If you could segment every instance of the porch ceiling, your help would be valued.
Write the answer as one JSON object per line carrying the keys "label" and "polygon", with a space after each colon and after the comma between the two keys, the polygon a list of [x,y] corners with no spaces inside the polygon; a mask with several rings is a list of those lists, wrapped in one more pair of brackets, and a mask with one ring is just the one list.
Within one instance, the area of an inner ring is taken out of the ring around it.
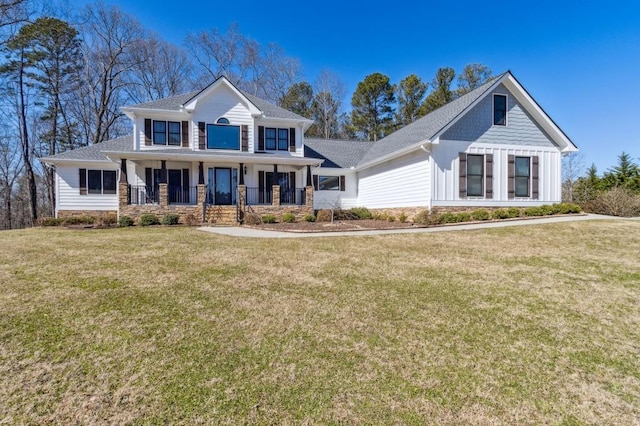
{"label": "porch ceiling", "polygon": [[249,164],[273,164],[303,166],[307,165],[314,166],[320,165],[324,160],[316,158],[284,156],[267,153],[253,154],[255,153],[214,153],[193,151],[185,152],[178,152],[171,150],[156,150],[152,151],[103,151],[103,154],[113,161],[118,161],[122,159],[133,160],[160,160],[175,161],[206,162],[225,163],[236,164],[240,163]]}

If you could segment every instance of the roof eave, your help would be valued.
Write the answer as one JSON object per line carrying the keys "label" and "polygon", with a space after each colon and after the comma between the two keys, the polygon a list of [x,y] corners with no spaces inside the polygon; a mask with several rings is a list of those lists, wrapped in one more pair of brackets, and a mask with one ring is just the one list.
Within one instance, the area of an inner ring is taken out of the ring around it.
{"label": "roof eave", "polygon": [[133,160],[136,159],[143,160],[147,159],[154,160],[166,159],[168,158],[186,161],[207,161],[234,162],[250,164],[276,163],[284,165],[321,165],[325,160],[306,157],[281,157],[257,154],[237,155],[230,154],[226,155],[206,154],[197,154],[181,152],[171,153],[163,153],[144,151],[101,151],[106,157],[113,159],[120,159],[124,158]]}
{"label": "roof eave", "polygon": [[432,142],[432,140],[423,140],[415,144],[413,144],[403,149],[395,151],[386,155],[367,162],[360,165],[355,166],[355,171],[360,171],[379,164],[400,156],[404,155],[425,147],[425,145],[436,144],[439,142],[439,139]]}

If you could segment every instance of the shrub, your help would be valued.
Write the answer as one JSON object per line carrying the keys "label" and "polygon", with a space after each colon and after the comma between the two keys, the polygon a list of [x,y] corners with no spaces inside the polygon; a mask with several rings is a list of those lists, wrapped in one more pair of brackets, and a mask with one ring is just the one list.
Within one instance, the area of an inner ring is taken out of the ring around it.
{"label": "shrub", "polygon": [[394,222],[396,219],[397,218],[393,215],[387,215],[386,221],[387,220],[389,222]]}
{"label": "shrub", "polygon": [[541,207],[529,207],[524,209],[524,216],[529,217],[545,216],[545,210]]}
{"label": "shrub", "polygon": [[640,216],[640,196],[627,188],[615,187],[600,194],[594,199],[583,204],[584,211],[591,213],[625,217]]}
{"label": "shrub", "polygon": [[560,209],[560,213],[563,214],[574,214],[581,213],[582,211],[581,207],[579,205],[570,203],[562,203],[559,205]]}
{"label": "shrub", "polygon": [[191,213],[190,213],[185,216],[185,223],[187,226],[191,226],[198,225],[200,221]]}
{"label": "shrub", "polygon": [[444,224],[449,223],[457,223],[458,219],[455,213],[446,212],[439,215],[439,218],[438,223]]}
{"label": "shrub", "polygon": [[40,225],[43,226],[58,226],[63,223],[63,219],[62,219],[50,217],[48,218],[44,218],[40,220]]}
{"label": "shrub", "polygon": [[171,213],[167,213],[162,217],[161,222],[162,225],[177,225],[179,222],[179,217],[177,214]]}
{"label": "shrub", "polygon": [[456,214],[456,218],[457,222],[467,222],[471,220],[471,214],[467,212],[461,212]]}
{"label": "shrub", "polygon": [[111,213],[105,215],[101,217],[102,223],[106,226],[108,226],[116,224],[118,220],[116,214]]}
{"label": "shrub", "polygon": [[316,215],[316,221],[319,222],[330,222],[331,220],[331,211],[329,210],[319,210]]}
{"label": "shrub", "polygon": [[543,205],[539,207],[541,212],[544,214],[542,215],[551,215],[556,214],[560,211],[556,211],[556,210],[553,206],[549,205]]}
{"label": "shrub", "polygon": [[521,213],[521,211],[519,208],[511,207],[507,209],[508,217],[509,218],[515,218],[520,217]]}
{"label": "shrub", "polygon": [[121,216],[118,220],[118,227],[128,227],[133,226],[134,222],[132,218],[128,216]]}
{"label": "shrub", "polygon": [[474,220],[479,221],[483,221],[488,220],[490,216],[488,211],[483,209],[476,209],[478,210],[474,210],[471,214],[471,218]]}
{"label": "shrub", "polygon": [[372,214],[372,219],[377,220],[381,220],[386,221],[388,217],[388,214],[385,212],[376,212]]}
{"label": "shrub", "polygon": [[308,214],[304,216],[303,220],[306,222],[315,222],[316,220],[316,216],[312,214]]}
{"label": "shrub", "polygon": [[156,215],[151,213],[146,213],[148,214],[142,214],[138,220],[138,224],[141,226],[147,226],[156,225],[160,223]]}
{"label": "shrub", "polygon": [[402,213],[398,216],[398,220],[402,223],[406,223],[408,217],[404,212],[400,212]]}
{"label": "shrub", "polygon": [[509,217],[508,213],[506,209],[495,209],[492,214],[492,218],[498,220],[505,219]]}
{"label": "shrub", "polygon": [[65,225],[74,225],[93,224],[96,222],[96,218],[92,216],[82,216],[78,217],[68,217],[63,219],[62,223]]}
{"label": "shrub", "polygon": [[349,210],[350,213],[356,218],[362,220],[371,219],[374,217],[373,216],[370,210],[365,207],[354,207]]}
{"label": "shrub", "polygon": [[265,223],[271,224],[276,223],[276,219],[275,215],[271,214],[266,214],[262,216],[262,222]]}
{"label": "shrub", "polygon": [[295,214],[288,212],[283,214],[282,215],[282,222],[287,223],[294,223],[296,222],[296,218]]}
{"label": "shrub", "polygon": [[252,226],[258,225],[262,224],[262,219],[259,214],[253,213],[246,213],[244,217],[244,224]]}
{"label": "shrub", "polygon": [[413,220],[415,224],[416,223],[424,225],[434,225],[439,223],[439,216],[436,210],[434,208],[432,211],[424,210],[419,213],[415,215]]}

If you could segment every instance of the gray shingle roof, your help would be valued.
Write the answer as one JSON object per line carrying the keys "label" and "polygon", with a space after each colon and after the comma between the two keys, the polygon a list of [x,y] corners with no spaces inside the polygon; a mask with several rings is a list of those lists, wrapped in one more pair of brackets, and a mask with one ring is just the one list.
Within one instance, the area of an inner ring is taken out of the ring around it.
{"label": "gray shingle roof", "polygon": [[312,158],[323,159],[325,160],[321,167],[334,168],[348,168],[356,166],[363,157],[374,145],[372,142],[368,142],[345,140],[333,140],[305,138],[305,145],[304,156]]}
{"label": "gray shingle roof", "polygon": [[435,110],[412,123],[398,130],[374,143],[373,147],[367,152],[358,164],[360,166],[391,154],[397,151],[407,148],[420,142],[431,138],[466,109],[470,105],[488,91],[498,79],[499,79],[505,74],[501,74],[485,83],[472,91],[458,98]]}
{"label": "gray shingle roof", "polygon": [[194,91],[162,99],[134,105],[130,107],[137,108],[152,109],[165,110],[176,111],[180,110],[181,106],[185,104],[189,100],[199,93],[199,91]]}
{"label": "gray shingle roof", "polygon": [[47,162],[50,160],[66,160],[89,161],[100,161],[111,162],[101,151],[120,151],[124,152],[133,150],[133,139],[132,135],[127,135],[118,138],[100,143],[63,152],[52,156],[41,158],[40,161]]}
{"label": "gray shingle roof", "polygon": [[310,120],[306,118],[287,110],[255,96],[249,94],[245,92],[241,92],[264,113],[265,117],[270,118],[290,119],[297,120]]}

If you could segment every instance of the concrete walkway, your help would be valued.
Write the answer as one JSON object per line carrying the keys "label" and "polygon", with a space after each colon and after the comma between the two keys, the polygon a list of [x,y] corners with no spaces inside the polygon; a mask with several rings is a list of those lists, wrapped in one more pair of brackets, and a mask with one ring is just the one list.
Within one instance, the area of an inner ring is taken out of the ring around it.
{"label": "concrete walkway", "polygon": [[489,222],[443,226],[424,228],[409,228],[386,230],[376,230],[321,232],[287,232],[263,230],[246,227],[204,227],[198,228],[199,230],[224,235],[236,237],[261,238],[306,238],[368,236],[395,234],[427,233],[507,227],[532,225],[554,223],[609,219],[620,220],[639,220],[640,218],[627,219],[611,216],[607,216],[591,214],[576,216],[551,216],[532,219],[513,220],[509,220],[497,222]]}

